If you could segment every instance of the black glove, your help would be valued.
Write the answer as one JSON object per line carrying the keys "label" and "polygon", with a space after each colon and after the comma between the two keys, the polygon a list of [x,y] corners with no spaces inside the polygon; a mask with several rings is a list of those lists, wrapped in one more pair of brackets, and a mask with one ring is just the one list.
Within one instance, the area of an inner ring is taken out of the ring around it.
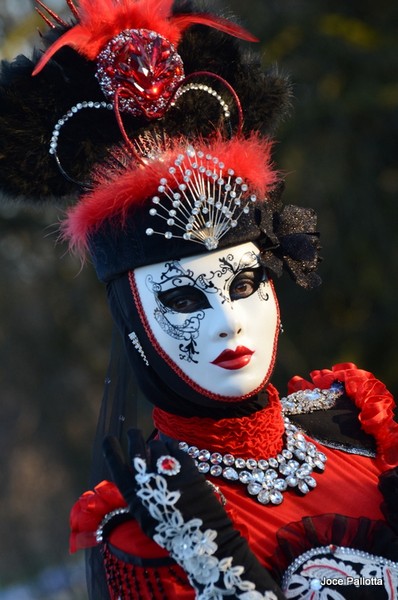
{"label": "black glove", "polygon": [[126,462],[119,444],[114,438],[107,438],[104,442],[104,453],[114,480],[125,499],[132,515],[140,524],[144,532],[161,546],[167,549],[176,562],[185,570],[191,584],[197,592],[197,598],[238,598],[242,600],[275,600],[285,598],[265,568],[261,566],[251,551],[246,541],[234,527],[219,500],[203,475],[199,473],[191,457],[179,449],[175,442],[152,441],[147,446],[138,430],[128,431],[130,466]]}

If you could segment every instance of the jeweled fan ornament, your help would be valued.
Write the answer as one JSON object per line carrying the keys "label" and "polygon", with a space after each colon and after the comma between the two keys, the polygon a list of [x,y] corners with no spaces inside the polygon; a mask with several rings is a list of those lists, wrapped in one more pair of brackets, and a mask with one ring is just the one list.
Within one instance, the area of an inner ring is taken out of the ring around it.
{"label": "jeweled fan ornament", "polygon": [[185,152],[177,157],[173,166],[169,167],[169,177],[160,179],[157,195],[152,198],[153,205],[149,212],[151,216],[165,220],[169,228],[163,233],[151,228],[146,229],[146,235],[162,234],[166,239],[179,238],[204,244],[207,250],[214,250],[219,246],[219,241],[231,228],[235,228],[241,215],[249,213],[249,204],[257,202],[257,196],[249,191],[249,185],[231,169],[215,156],[189,146]]}

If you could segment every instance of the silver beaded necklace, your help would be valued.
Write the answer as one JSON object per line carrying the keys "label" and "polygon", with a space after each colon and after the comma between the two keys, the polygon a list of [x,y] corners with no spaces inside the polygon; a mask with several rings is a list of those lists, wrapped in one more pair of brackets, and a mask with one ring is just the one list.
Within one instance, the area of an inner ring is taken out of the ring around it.
{"label": "silver beaded necklace", "polygon": [[190,446],[185,442],[180,442],[179,447],[194,459],[199,472],[216,477],[222,477],[227,480],[244,484],[249,494],[262,504],[270,504],[279,505],[283,500],[283,493],[290,488],[297,488],[302,494],[306,494],[318,485],[312,474],[315,469],[319,472],[325,470],[326,455],[318,450],[314,443],[306,441],[304,436],[296,426],[291,423],[289,419],[285,417],[285,430],[286,442],[281,452],[274,457],[257,460],[253,458],[245,459],[234,456],[228,453],[223,455],[217,452],[212,453],[207,449],[200,450],[195,446]]}
{"label": "silver beaded necklace", "polygon": [[247,492],[262,504],[280,505],[284,498],[284,492],[295,488],[304,495],[316,487],[317,483],[313,475],[315,470],[319,473],[324,471],[327,458],[325,454],[317,449],[315,444],[306,440],[300,429],[291,422],[286,414],[297,414],[303,412],[311,412],[311,402],[313,410],[326,409],[334,405],[343,392],[343,387],[335,385],[328,390],[303,390],[282,399],[282,410],[284,414],[285,432],[285,444],[281,452],[274,457],[257,459],[252,458],[246,459],[240,458],[228,453],[224,455],[194,446],[190,446],[185,442],[179,442],[179,448],[189,454],[194,460],[199,472],[216,477],[221,477],[232,482],[239,482],[246,486]]}

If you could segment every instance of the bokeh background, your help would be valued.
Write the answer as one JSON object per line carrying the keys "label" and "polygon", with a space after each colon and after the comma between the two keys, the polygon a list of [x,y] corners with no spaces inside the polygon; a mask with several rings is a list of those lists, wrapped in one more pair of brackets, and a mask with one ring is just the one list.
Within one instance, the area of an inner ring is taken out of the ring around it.
{"label": "bokeh background", "polygon": [[[292,76],[295,100],[291,117],[280,129],[274,156],[287,179],[286,202],[315,207],[319,215],[324,260],[320,268],[324,285],[311,293],[298,289],[287,279],[278,282],[284,328],[274,381],[283,393],[289,377],[349,360],[376,374],[394,393],[398,388],[398,243],[398,147],[398,4],[390,0],[322,0],[229,0],[229,6],[260,39],[265,66],[276,64]],[[91,448],[107,365],[111,328],[102,287],[88,264],[81,272],[80,263],[66,254],[64,247],[56,242],[56,224],[60,215],[51,206],[33,210],[19,205],[1,204],[0,215],[0,600],[79,600],[85,598],[82,557],[68,556],[68,518],[70,506],[87,486]],[[0,0],[0,56],[9,59],[40,41],[36,28],[44,29],[31,0]],[[48,4],[58,12],[64,9],[65,0],[48,0]]]}

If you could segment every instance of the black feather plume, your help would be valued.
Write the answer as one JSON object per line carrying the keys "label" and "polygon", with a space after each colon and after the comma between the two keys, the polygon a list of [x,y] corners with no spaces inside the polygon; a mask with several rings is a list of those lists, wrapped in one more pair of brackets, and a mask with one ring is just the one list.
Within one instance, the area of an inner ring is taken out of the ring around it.
{"label": "black feather plume", "polygon": [[[21,55],[11,63],[3,61],[0,76],[0,191],[6,196],[37,202],[49,199],[63,204],[80,194],[81,189],[62,175],[53,156],[48,153],[54,125],[71,107],[82,101],[101,102],[105,99],[95,75],[96,63],[86,59],[70,48],[62,48],[37,76],[32,77],[32,70],[42,54],[35,50],[32,60]],[[271,134],[288,109],[290,100],[290,88],[287,80],[274,71],[265,74],[257,56],[251,53],[235,38],[203,26],[194,26],[185,33],[178,50],[182,57],[187,75],[199,71],[210,71],[224,78],[235,90],[241,101],[244,117],[244,131],[257,130],[264,134]],[[121,142],[122,138],[113,110],[81,110],[62,128],[58,149],[59,157],[65,171],[76,181],[88,182],[93,165],[103,160],[112,146]],[[169,135],[206,136],[223,126],[222,111],[218,102],[207,94],[192,92],[184,95],[162,119],[151,123],[146,119],[122,115],[127,131],[133,137],[154,127],[160,128]],[[45,46],[51,45],[66,29],[58,26],[43,37]],[[208,82],[232,106],[231,94],[211,78]],[[237,110],[231,113],[232,128],[237,125]],[[187,10],[187,4],[181,3],[178,11]]]}

